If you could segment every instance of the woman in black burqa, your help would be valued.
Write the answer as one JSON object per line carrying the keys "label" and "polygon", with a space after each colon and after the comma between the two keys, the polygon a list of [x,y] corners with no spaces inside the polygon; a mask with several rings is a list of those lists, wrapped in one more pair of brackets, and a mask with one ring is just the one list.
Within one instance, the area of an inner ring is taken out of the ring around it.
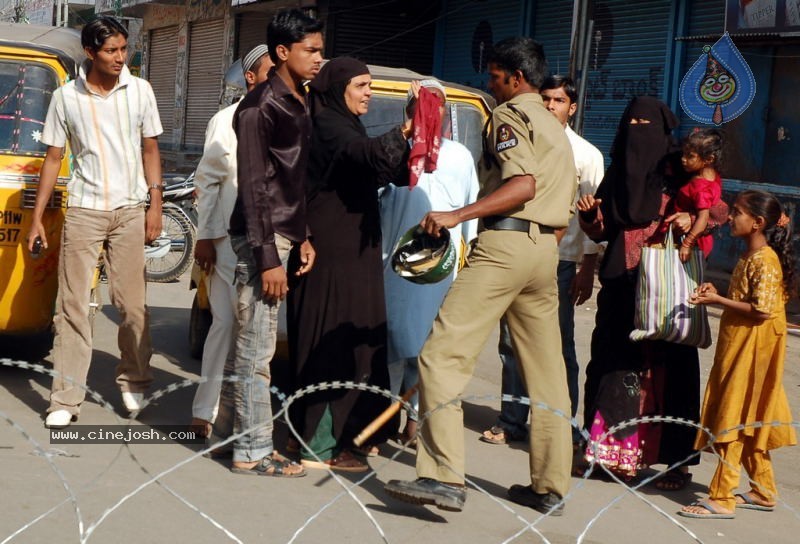
{"label": "woman in black burqa", "polygon": [[[591,341],[591,359],[586,368],[584,425],[594,438],[612,426],[641,415],[666,415],[699,421],[699,362],[697,348],[663,341],[631,341],[628,334],[633,330],[638,268],[642,248],[654,234],[661,220],[670,195],[686,180],[679,162],[680,151],[671,133],[679,122],[671,110],[657,98],[642,96],[631,100],[621,118],[611,153],[611,164],[594,197],[600,201],[599,208],[580,212],[581,226],[593,240],[609,242],[599,272],[601,288],[597,296],[596,324]],[[587,455],[623,476],[632,477],[641,466],[661,463],[676,466],[655,483],[662,490],[681,490],[690,480],[688,466],[699,462],[692,447],[696,430],[688,425],[662,423],[653,425],[631,425],[614,433],[604,441],[588,444]],[[680,231],[689,231],[692,219],[684,214],[672,219]],[[712,210],[710,226],[725,222],[725,208]]]}
{"label": "woman in black burqa", "polygon": [[[411,130],[410,121],[376,138],[369,138],[358,116],[365,113],[370,94],[368,67],[358,60],[344,57],[328,61],[310,84],[310,101],[313,126],[307,189],[307,213],[311,239],[317,254],[315,265],[308,275],[293,279],[288,298],[290,357],[293,362],[297,389],[317,383],[347,380],[389,388],[386,355],[386,321],[383,284],[378,188],[389,183],[407,184],[408,135]],[[386,397],[350,389],[332,389],[303,396],[292,414],[292,420],[310,449],[302,451],[302,461],[306,467],[358,471],[367,470],[367,465],[352,455],[350,445],[354,436],[390,403]],[[395,430],[386,426],[383,437],[373,439],[377,444]]]}

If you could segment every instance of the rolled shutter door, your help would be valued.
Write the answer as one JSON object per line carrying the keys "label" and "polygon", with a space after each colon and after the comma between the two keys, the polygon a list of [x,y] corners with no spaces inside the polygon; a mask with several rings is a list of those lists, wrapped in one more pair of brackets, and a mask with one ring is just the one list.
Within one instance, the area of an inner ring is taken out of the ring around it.
{"label": "rolled shutter door", "polygon": [[671,23],[670,16],[671,0],[651,0],[647,2],[637,2],[633,9],[629,0],[608,0],[594,3],[594,28],[587,68],[589,75],[585,106],[585,115],[583,136],[608,157],[619,120],[629,100],[635,96],[648,95],[664,99],[664,68],[667,61],[667,46]]}
{"label": "rolled shutter door", "polygon": [[223,77],[224,19],[209,21],[201,21],[192,24],[190,28],[186,108],[184,138],[184,147],[189,150],[201,150],[204,142],[205,132],[209,120],[219,109]]}
{"label": "rolled shutter door", "polygon": [[536,5],[533,38],[542,44],[548,64],[549,74],[569,75],[569,66],[573,10],[574,0],[553,0],[543,1],[539,0]]}
{"label": "rolled shutter door", "polygon": [[175,106],[176,66],[178,35],[178,26],[159,28],[150,31],[149,59],[147,75],[155,96],[163,130],[162,134],[159,139],[161,143],[167,146],[171,146],[173,141],[173,133],[175,125]]}
{"label": "rolled shutter door", "polygon": [[238,24],[237,39],[237,58],[240,59],[246,55],[251,49],[257,45],[266,43],[266,30],[271,17],[266,13],[248,12],[249,13],[239,15],[237,20]]}
{"label": "rolled shutter door", "polygon": [[[711,36],[723,33],[724,22],[724,4],[720,2],[702,2],[696,1],[691,4],[686,32],[688,36]],[[717,38],[709,38],[704,40],[687,42],[680,76],[681,80],[701,55],[703,46],[713,44]],[[680,125],[680,133],[685,134],[690,132],[696,127],[707,128],[687,115],[679,105]]]}
{"label": "rolled shutter door", "polygon": [[469,0],[447,1],[446,8],[449,14],[445,20],[443,56],[441,64],[442,79],[486,90],[489,78],[486,71],[486,59],[493,44],[502,39],[521,35],[523,26],[523,2],[516,0],[489,0],[482,2],[474,2]]}
{"label": "rolled shutter door", "polygon": [[354,56],[372,64],[406,68],[424,74],[429,74],[432,69],[434,39],[436,28],[429,15],[440,12],[440,0],[406,0],[402,2],[373,2],[374,6],[367,2],[356,2],[352,0],[333,0],[330,4],[331,13],[328,25],[336,30],[327,34],[326,55],[332,58],[339,56]]}

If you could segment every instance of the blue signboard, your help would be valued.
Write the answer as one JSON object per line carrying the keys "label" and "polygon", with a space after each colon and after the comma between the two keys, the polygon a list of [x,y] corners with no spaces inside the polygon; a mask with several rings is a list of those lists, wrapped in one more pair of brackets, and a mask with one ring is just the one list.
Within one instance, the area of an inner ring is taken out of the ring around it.
{"label": "blue signboard", "polygon": [[684,77],[679,88],[679,99],[682,107],[688,116],[699,122],[718,126],[737,117],[747,109],[753,100],[756,90],[755,80],[749,66],[726,32],[714,45],[704,47],[703,52]]}

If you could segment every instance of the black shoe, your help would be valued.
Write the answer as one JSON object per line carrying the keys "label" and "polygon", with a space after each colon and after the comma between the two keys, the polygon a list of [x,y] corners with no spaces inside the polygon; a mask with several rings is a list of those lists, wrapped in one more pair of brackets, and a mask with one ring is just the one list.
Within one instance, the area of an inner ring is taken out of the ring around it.
{"label": "black shoe", "polygon": [[508,491],[508,495],[511,501],[534,509],[542,513],[554,516],[562,516],[564,509],[564,505],[561,497],[554,493],[548,493],[540,494],[536,493],[527,485],[512,485]]}
{"label": "black shoe", "polygon": [[385,491],[391,496],[402,501],[421,505],[432,504],[443,510],[454,511],[462,511],[466,498],[466,487],[446,484],[430,478],[419,478],[413,481],[391,480],[385,486]]}

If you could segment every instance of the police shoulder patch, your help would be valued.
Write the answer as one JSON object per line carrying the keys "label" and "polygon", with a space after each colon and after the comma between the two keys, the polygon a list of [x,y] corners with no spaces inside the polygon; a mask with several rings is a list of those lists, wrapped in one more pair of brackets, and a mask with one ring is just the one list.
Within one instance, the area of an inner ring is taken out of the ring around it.
{"label": "police shoulder patch", "polygon": [[497,126],[496,137],[496,151],[500,152],[514,147],[518,144],[518,140],[511,126],[505,123]]}

